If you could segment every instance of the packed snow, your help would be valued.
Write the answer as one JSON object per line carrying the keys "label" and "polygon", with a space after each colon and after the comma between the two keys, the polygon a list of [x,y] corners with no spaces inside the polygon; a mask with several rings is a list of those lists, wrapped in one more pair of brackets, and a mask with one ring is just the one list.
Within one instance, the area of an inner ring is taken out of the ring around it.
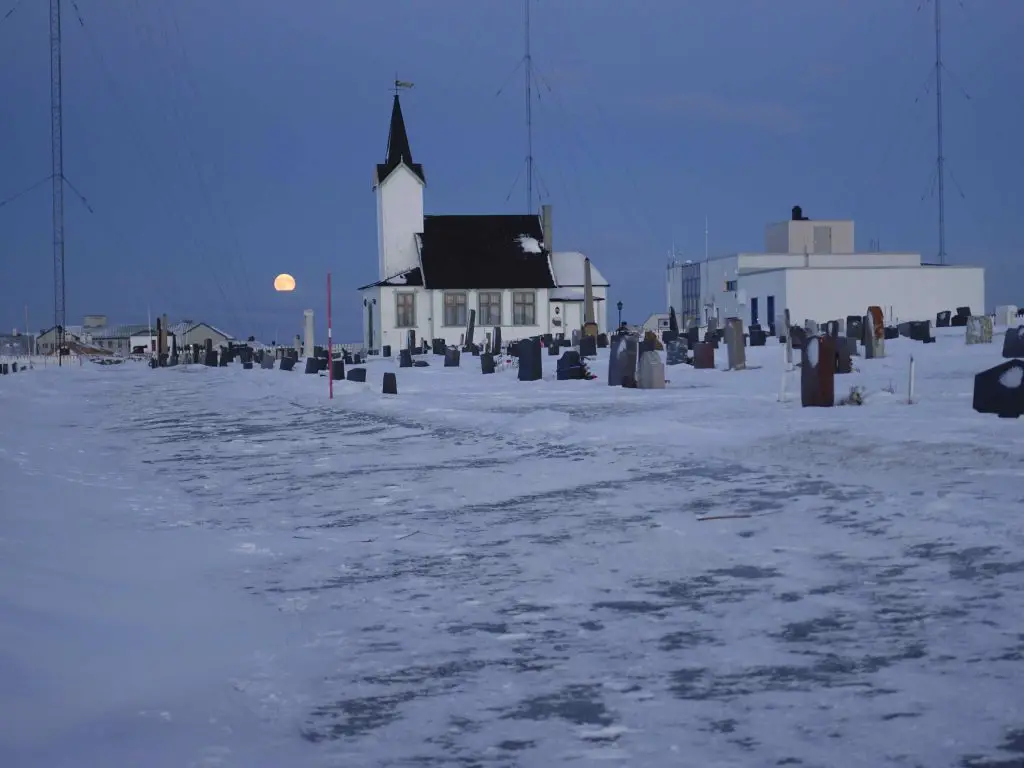
{"label": "packed snow", "polygon": [[523,234],[518,237],[518,241],[522,250],[526,253],[535,254],[539,254],[543,252],[543,248],[541,242],[529,235]]}
{"label": "packed snow", "polygon": [[[1024,746],[1020,685],[1024,646],[1024,423],[972,411],[972,375],[1001,362],[999,343],[965,346],[962,329],[937,329],[937,344],[888,340],[884,360],[855,359],[855,373],[836,377],[837,400],[855,385],[864,391],[863,406],[801,409],[796,371],[780,399],[781,347],[747,348],[748,371],[725,371],[724,344],[715,371],[671,365],[664,391],[607,387],[605,349],[593,365],[596,381],[554,381],[554,357],[544,356],[545,380],[522,384],[511,367],[484,377],[475,358],[463,353],[462,367],[397,369],[399,396],[379,394],[387,360],[368,363],[368,383],[337,382],[331,402],[325,377],[269,370],[191,366],[152,371],[142,364],[49,366],[0,378],[0,767],[39,768],[130,766],[636,766],[1019,766]],[[909,355],[916,360],[915,403],[906,404]]]}

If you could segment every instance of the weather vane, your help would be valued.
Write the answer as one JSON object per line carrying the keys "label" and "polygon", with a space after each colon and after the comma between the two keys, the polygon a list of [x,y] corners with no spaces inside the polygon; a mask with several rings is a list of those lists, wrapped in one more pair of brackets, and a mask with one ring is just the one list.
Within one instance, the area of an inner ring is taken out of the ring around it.
{"label": "weather vane", "polygon": [[393,88],[396,97],[402,89],[410,89],[414,87],[414,83],[400,80],[396,77]]}

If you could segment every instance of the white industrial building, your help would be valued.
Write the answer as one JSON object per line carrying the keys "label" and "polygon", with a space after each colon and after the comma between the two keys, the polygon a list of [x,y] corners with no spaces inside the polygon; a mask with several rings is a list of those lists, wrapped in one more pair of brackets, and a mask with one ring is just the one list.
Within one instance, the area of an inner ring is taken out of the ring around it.
{"label": "white industrial building", "polygon": [[856,252],[853,220],[808,220],[796,206],[791,219],[766,226],[764,253],[739,253],[697,262],[673,263],[668,266],[667,285],[668,306],[676,309],[681,325],[696,317],[705,326],[709,317],[739,317],[747,324],[770,325],[789,308],[792,323],[802,323],[808,319],[821,322],[865,313],[868,306],[879,305],[890,323],[918,320],[934,320],[938,312],[968,305],[976,315],[985,312],[985,275],[982,267],[923,264],[919,253],[885,252]]}

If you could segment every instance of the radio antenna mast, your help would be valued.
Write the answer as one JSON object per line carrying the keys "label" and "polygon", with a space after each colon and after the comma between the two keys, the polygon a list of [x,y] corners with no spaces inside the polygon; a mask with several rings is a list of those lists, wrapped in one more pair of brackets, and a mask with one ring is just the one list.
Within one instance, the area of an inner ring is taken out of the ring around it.
{"label": "radio antenna mast", "polygon": [[936,158],[937,174],[938,214],[938,257],[940,265],[944,265],[946,260],[945,215],[944,173],[945,161],[944,152],[942,72],[943,72],[941,22],[941,0],[933,0],[934,4],[936,103],[937,129],[937,154]]}
{"label": "radio antenna mast", "polygon": [[54,289],[54,330],[59,366],[64,356],[66,312],[64,247],[64,216],[63,193],[64,189],[62,123],[62,73],[61,0],[50,0],[50,52],[51,74],[51,161]]}
{"label": "radio antenna mast", "polygon": [[524,71],[525,84],[526,128],[526,142],[527,146],[526,165],[526,179],[527,213],[533,213],[533,181],[534,169],[532,103],[533,80],[531,42],[530,0],[524,0],[525,38]]}

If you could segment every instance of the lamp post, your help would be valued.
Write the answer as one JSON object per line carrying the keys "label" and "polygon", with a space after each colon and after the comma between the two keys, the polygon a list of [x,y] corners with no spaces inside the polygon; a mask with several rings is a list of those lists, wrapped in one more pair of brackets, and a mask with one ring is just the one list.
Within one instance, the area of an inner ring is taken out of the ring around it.
{"label": "lamp post", "polygon": [[620,328],[622,324],[622,317],[623,303],[621,300],[617,302],[618,318],[618,324]]}

